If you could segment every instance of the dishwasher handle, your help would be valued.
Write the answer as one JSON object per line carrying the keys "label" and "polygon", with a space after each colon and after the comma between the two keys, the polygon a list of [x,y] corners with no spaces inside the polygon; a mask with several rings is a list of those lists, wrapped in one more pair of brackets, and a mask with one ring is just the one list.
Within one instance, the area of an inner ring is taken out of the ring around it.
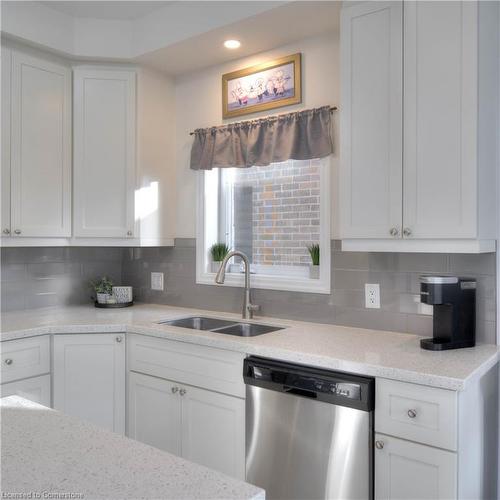
{"label": "dishwasher handle", "polygon": [[304,397],[313,399],[317,399],[317,392],[309,390],[296,388],[297,387],[292,387],[284,386],[284,392],[286,393]]}
{"label": "dishwasher handle", "polygon": [[373,378],[299,365],[263,358],[252,356],[244,360],[244,380],[247,385],[260,387],[268,390],[316,400],[366,411],[373,411],[375,386]]}

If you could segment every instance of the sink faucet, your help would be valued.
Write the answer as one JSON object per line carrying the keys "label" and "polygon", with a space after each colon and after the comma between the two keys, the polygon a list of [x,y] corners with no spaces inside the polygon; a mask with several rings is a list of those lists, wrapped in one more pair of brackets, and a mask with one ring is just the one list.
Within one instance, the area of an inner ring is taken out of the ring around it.
{"label": "sink faucet", "polygon": [[215,280],[216,284],[223,284],[225,280],[226,267],[229,260],[235,256],[239,256],[243,260],[245,269],[245,286],[243,306],[242,315],[243,319],[252,319],[254,311],[256,311],[261,307],[251,303],[250,274],[250,264],[247,255],[239,251],[231,251],[225,256],[217,273]]}

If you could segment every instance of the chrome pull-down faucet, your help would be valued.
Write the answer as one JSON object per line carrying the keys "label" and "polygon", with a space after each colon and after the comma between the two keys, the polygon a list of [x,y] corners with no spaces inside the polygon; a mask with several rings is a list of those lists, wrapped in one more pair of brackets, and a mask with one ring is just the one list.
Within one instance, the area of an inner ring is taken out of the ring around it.
{"label": "chrome pull-down faucet", "polygon": [[228,262],[233,256],[240,256],[244,263],[245,273],[245,285],[243,306],[242,315],[242,319],[252,319],[254,311],[259,310],[260,306],[252,304],[251,300],[250,277],[250,266],[248,258],[243,252],[237,251],[231,251],[224,258],[216,275],[215,282],[218,284],[223,284],[225,280],[226,268]]}

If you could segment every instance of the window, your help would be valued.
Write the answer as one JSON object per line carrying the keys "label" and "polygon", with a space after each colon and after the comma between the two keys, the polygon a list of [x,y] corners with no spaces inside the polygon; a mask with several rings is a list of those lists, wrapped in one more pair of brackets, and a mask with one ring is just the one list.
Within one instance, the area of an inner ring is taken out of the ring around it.
{"label": "window", "polygon": [[[217,169],[200,173],[200,203],[198,245],[197,281],[201,283],[215,283],[209,249],[214,242],[226,243],[229,248],[242,251],[250,258],[253,287],[330,293],[330,203],[329,158],[320,160],[290,161],[263,166]],[[233,286],[242,284],[242,265],[236,257],[228,268],[226,283]],[[311,262],[308,247],[315,244],[319,245],[321,258],[319,277],[312,274],[310,268]]]}

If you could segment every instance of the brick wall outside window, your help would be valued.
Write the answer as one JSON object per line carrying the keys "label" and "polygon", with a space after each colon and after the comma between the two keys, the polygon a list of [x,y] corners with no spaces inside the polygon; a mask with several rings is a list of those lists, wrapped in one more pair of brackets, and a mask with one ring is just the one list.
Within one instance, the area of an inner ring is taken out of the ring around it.
{"label": "brick wall outside window", "polygon": [[[320,241],[320,160],[307,161],[292,161],[261,167],[253,167],[246,169],[237,169],[233,176],[234,196],[234,205],[235,247],[252,248],[252,263],[264,265],[284,265],[305,266],[311,264],[307,246]],[[251,213],[252,225],[247,224]],[[247,195],[251,187],[251,198]]]}

